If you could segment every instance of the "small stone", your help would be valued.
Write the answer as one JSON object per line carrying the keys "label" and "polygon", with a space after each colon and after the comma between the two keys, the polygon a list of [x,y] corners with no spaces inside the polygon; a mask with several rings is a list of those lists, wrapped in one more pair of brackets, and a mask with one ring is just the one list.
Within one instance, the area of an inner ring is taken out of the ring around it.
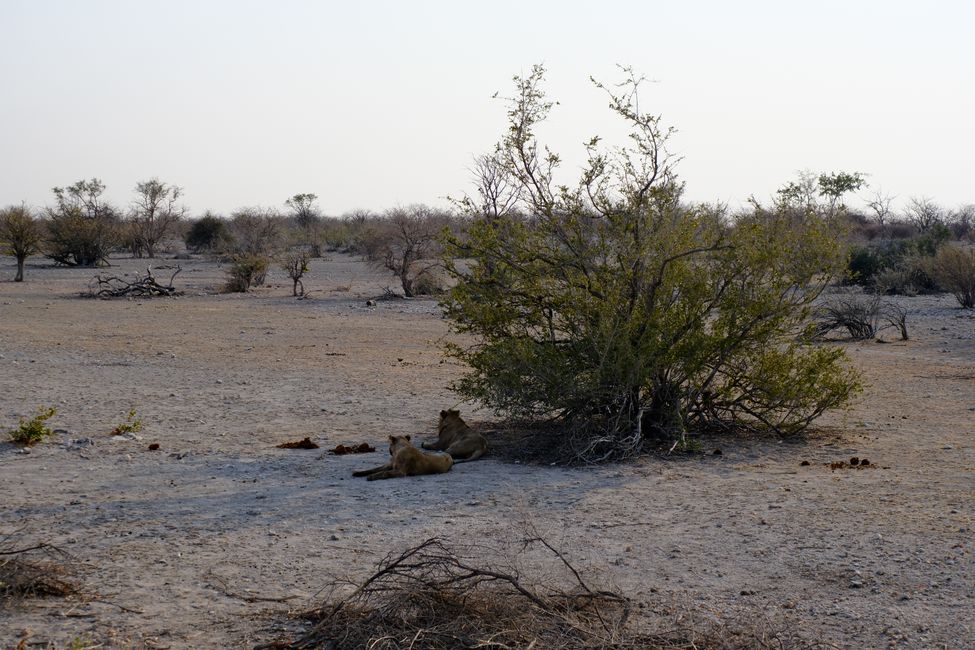
{"label": "small stone", "polygon": [[329,538],[330,541],[339,541],[340,539],[341,538],[337,535],[335,534],[331,534]]}

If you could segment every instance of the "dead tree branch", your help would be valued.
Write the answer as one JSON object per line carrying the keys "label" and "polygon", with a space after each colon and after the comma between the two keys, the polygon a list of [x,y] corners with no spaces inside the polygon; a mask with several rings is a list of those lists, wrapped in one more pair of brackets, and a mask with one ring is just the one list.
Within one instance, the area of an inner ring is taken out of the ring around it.
{"label": "dead tree branch", "polygon": [[147,268],[145,276],[134,281],[116,276],[106,276],[98,274],[89,282],[89,291],[84,296],[105,299],[123,297],[137,297],[141,298],[158,297],[172,297],[182,295],[182,291],[177,290],[173,285],[173,281],[182,269],[178,265],[170,277],[168,285],[161,285],[154,276],[151,267]]}

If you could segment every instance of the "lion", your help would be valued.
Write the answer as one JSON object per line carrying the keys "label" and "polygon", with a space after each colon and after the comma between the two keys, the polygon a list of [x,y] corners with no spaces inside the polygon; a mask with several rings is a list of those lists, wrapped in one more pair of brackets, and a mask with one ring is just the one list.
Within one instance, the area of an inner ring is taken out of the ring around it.
{"label": "lion", "polygon": [[487,441],[484,436],[470,428],[460,416],[459,411],[454,409],[441,410],[438,428],[438,441],[422,443],[422,447],[429,450],[444,451],[452,457],[455,463],[472,461],[481,457],[487,450]]}
{"label": "lion", "polygon": [[413,446],[410,435],[398,436],[391,435],[389,438],[391,459],[389,463],[372,469],[353,472],[353,476],[358,477],[367,476],[369,481],[419,475],[445,473],[450,470],[454,462],[451,456],[445,453],[425,453]]}

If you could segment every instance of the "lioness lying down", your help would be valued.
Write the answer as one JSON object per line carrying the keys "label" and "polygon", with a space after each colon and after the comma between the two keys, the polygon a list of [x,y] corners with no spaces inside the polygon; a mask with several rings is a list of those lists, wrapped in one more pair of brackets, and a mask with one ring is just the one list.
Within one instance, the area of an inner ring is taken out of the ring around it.
{"label": "lioness lying down", "polygon": [[438,429],[438,441],[429,443],[424,441],[421,446],[425,449],[444,451],[450,455],[455,462],[465,462],[479,459],[487,450],[487,442],[484,436],[470,428],[460,416],[458,410],[450,409],[441,411]]}
{"label": "lioness lying down", "polygon": [[389,435],[391,460],[388,464],[372,469],[353,472],[356,477],[367,476],[369,481],[376,480],[430,474],[445,473],[450,470],[454,462],[451,456],[445,453],[425,453],[414,447],[410,440],[410,436],[395,436]]}

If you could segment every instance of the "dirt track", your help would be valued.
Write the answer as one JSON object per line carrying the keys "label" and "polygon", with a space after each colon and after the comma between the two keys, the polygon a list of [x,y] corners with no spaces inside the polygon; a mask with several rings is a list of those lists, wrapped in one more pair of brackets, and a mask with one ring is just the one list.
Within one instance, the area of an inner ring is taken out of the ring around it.
{"label": "dirt track", "polygon": [[[30,641],[61,647],[77,637],[102,641],[110,647],[236,648],[273,637],[280,617],[257,615],[315,604],[315,594],[331,574],[363,575],[385,554],[432,535],[502,543],[515,537],[528,521],[601,582],[616,586],[652,610],[667,598],[683,599],[719,616],[763,609],[838,647],[975,648],[975,313],[959,310],[950,296],[905,299],[912,341],[845,345],[871,385],[854,409],[822,422],[838,436],[820,434],[796,441],[705,441],[706,452],[719,445],[724,452],[585,469],[527,466],[492,459],[461,465],[445,476],[369,483],[351,478],[351,470],[381,463],[388,433],[433,434],[438,411],[457,402],[446,386],[463,369],[442,357],[436,343],[448,331],[433,301],[382,301],[366,306],[392,280],[353,259],[337,255],[332,262],[315,261],[306,287],[315,291],[313,300],[295,301],[280,270],[269,286],[249,295],[213,295],[223,276],[214,262],[185,262],[177,281],[189,294],[179,299],[100,301],[77,298],[93,272],[28,265],[26,283],[0,282],[0,429],[6,430],[40,404],[59,407],[51,425],[67,432],[25,454],[12,444],[0,442],[0,535],[22,530],[23,541],[56,543],[84,564],[85,584],[113,603],[42,600],[0,610],[0,647],[14,646],[29,629]],[[138,439],[112,440],[107,434],[134,407],[146,424]],[[375,455],[335,457],[322,452],[338,444],[364,441],[381,448]],[[870,458],[871,469],[832,471],[827,464],[854,456]],[[320,443],[320,451],[280,450],[274,445],[308,436]],[[248,603],[240,596],[291,597],[287,604]],[[0,278],[13,277],[13,260],[0,257]],[[115,271],[138,272],[141,262],[121,259]],[[490,417],[460,406],[473,421]]]}

